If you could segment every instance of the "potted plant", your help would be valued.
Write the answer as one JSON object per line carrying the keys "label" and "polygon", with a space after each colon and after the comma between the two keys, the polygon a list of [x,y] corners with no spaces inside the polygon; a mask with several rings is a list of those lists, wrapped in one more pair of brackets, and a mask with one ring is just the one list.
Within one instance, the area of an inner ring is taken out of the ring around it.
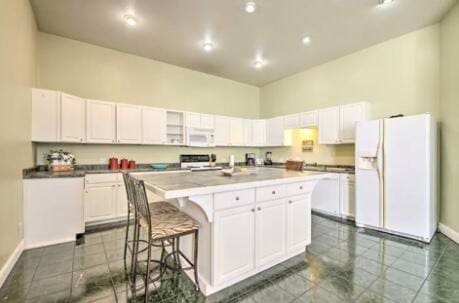
{"label": "potted plant", "polygon": [[59,171],[70,171],[74,169],[73,165],[77,162],[76,161],[74,155],[61,149],[59,150],[50,150],[45,156],[46,161],[47,159],[48,165],[48,170],[56,172]]}

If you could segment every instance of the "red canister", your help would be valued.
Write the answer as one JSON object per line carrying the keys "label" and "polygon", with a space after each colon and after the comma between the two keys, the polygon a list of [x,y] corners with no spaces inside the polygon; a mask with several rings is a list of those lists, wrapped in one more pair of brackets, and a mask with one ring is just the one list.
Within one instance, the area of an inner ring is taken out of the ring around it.
{"label": "red canister", "polygon": [[136,162],[134,160],[130,160],[128,165],[128,169],[135,169],[136,167]]}
{"label": "red canister", "polygon": [[109,169],[112,170],[118,170],[119,166],[118,165],[118,159],[114,157],[113,157],[109,159]]}
{"label": "red canister", "polygon": [[128,160],[126,159],[122,159],[120,162],[120,169],[123,170],[129,169],[128,168]]}

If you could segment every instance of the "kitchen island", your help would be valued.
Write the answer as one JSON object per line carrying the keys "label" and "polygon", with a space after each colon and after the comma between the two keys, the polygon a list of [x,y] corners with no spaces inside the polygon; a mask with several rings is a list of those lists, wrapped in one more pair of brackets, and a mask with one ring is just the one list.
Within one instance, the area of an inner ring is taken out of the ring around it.
{"label": "kitchen island", "polygon": [[[249,174],[230,177],[225,176],[219,171],[192,172],[136,173],[133,176],[144,181],[146,189],[160,198],[178,205],[180,209],[190,215],[200,223],[198,271],[201,289],[205,295],[209,295],[245,279],[303,252],[311,240],[311,194],[318,180],[327,176],[327,173],[290,171],[276,168],[252,168]],[[191,258],[191,238],[184,238],[181,244],[181,250]]]}

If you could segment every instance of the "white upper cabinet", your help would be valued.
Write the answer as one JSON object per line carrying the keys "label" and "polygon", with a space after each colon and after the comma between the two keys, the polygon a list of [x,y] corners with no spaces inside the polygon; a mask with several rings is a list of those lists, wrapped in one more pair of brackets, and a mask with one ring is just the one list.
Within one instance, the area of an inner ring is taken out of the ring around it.
{"label": "white upper cabinet", "polygon": [[198,113],[186,112],[186,126],[190,128],[212,129],[216,128],[215,127],[215,117],[212,115],[200,114]]}
{"label": "white upper cabinet", "polygon": [[284,128],[287,129],[293,129],[300,128],[300,114],[294,114],[290,115],[284,116]]}
{"label": "white upper cabinet", "polygon": [[308,111],[310,112],[305,112],[301,113],[300,121],[301,127],[313,127],[318,126],[318,111]]}
{"label": "white upper cabinet", "polygon": [[319,111],[319,144],[339,144],[340,142],[339,134],[340,128],[339,118],[340,116],[340,107],[332,107],[320,110]]}
{"label": "white upper cabinet", "polygon": [[201,128],[206,129],[214,129],[215,127],[215,117],[212,115],[201,114]]}
{"label": "white upper cabinet", "polygon": [[356,103],[340,106],[340,141],[343,143],[355,143],[355,133],[356,125],[358,122],[366,120],[368,117],[368,109],[367,103],[363,102],[359,102],[361,103]]}
{"label": "white upper cabinet", "polygon": [[264,120],[252,120],[252,146],[264,146],[266,143],[266,121]]}
{"label": "white upper cabinet", "polygon": [[245,133],[244,128],[244,120],[239,118],[230,118],[230,145],[235,146],[243,146],[245,145],[244,134]]}
{"label": "white upper cabinet", "polygon": [[226,146],[230,145],[230,118],[228,117],[220,116],[216,116],[215,119],[215,144],[218,146]]}
{"label": "white upper cabinet", "polygon": [[270,119],[266,120],[266,146],[280,146],[284,145],[284,122],[283,117],[277,117]]}
{"label": "white upper cabinet", "polygon": [[39,142],[56,142],[60,140],[60,104],[59,100],[60,96],[60,92],[37,89],[32,89],[32,141]]}
{"label": "white upper cabinet", "polygon": [[252,124],[252,120],[248,119],[244,119],[243,121],[244,131],[244,140],[245,146],[254,146],[253,143],[253,137]]}
{"label": "white upper cabinet", "polygon": [[186,120],[186,127],[193,128],[200,128],[201,126],[201,115],[198,113],[196,113],[186,112],[185,118]]}
{"label": "white upper cabinet", "polygon": [[61,141],[66,142],[86,142],[86,101],[81,98],[62,93],[61,96]]}
{"label": "white upper cabinet", "polygon": [[165,109],[144,107],[142,110],[142,144],[165,144],[167,139],[166,132],[167,134],[166,119],[166,113]]}
{"label": "white upper cabinet", "polygon": [[117,143],[130,144],[138,144],[142,143],[142,112],[141,107],[134,105],[121,104],[117,104],[116,108],[116,112],[117,120],[116,118],[117,132]]}
{"label": "white upper cabinet", "polygon": [[116,143],[116,121],[115,117],[116,107],[114,103],[92,100],[87,100],[87,142],[92,143]]}

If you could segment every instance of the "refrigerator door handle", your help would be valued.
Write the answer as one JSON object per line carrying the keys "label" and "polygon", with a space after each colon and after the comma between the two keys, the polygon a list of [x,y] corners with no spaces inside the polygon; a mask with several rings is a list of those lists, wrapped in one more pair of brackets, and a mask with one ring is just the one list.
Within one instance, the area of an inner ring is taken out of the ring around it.
{"label": "refrigerator door handle", "polygon": [[384,194],[384,120],[381,121],[379,128],[379,139],[377,153],[377,170],[379,185],[379,227],[384,227],[384,223],[385,219],[384,210],[385,206],[384,199],[385,199]]}

